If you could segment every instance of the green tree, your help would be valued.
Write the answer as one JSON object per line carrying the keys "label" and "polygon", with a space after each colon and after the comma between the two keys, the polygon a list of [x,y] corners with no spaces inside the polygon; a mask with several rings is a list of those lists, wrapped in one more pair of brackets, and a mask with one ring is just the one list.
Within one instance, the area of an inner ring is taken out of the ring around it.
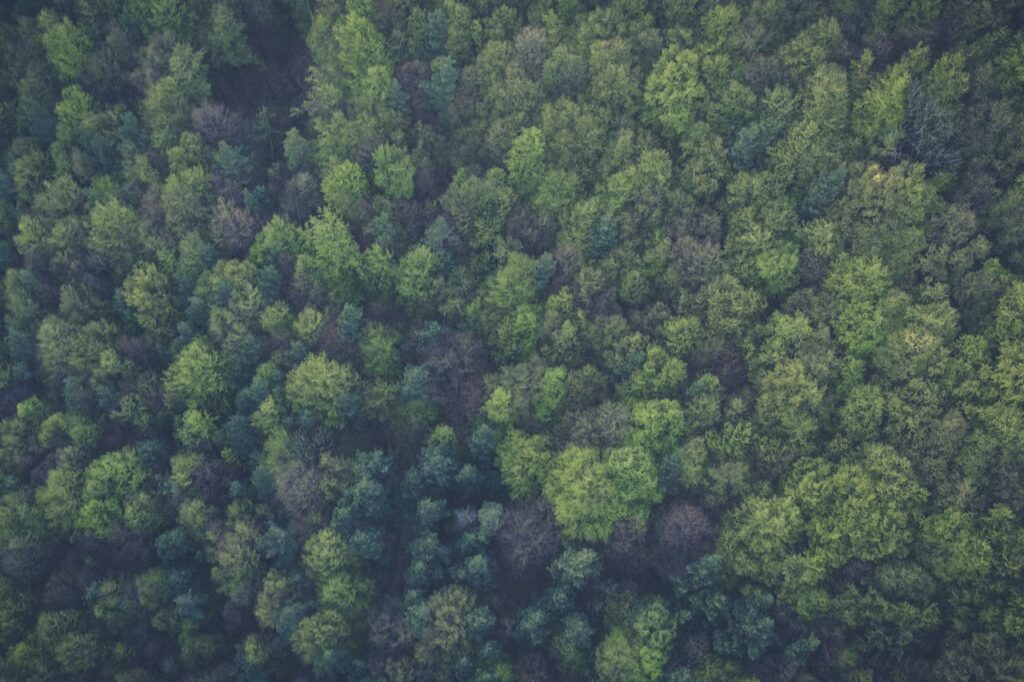
{"label": "green tree", "polygon": [[360,341],[360,350],[363,362],[363,367],[370,376],[385,378],[393,377],[398,371],[400,360],[397,345],[400,338],[395,330],[383,324],[371,322],[364,327]]}
{"label": "green tree", "polygon": [[115,198],[96,204],[90,212],[87,245],[103,263],[112,269],[116,275],[124,275],[131,266],[152,250],[152,245],[146,241],[151,237],[148,227],[139,216],[135,210]]}
{"label": "green tree", "polygon": [[534,400],[534,412],[538,419],[544,422],[549,422],[560,412],[566,400],[568,392],[568,370],[563,367],[554,367],[546,369],[541,379],[537,394]]}
{"label": "green tree", "polygon": [[647,113],[667,131],[680,138],[692,136],[697,121],[699,103],[707,96],[707,90],[700,77],[700,57],[694,50],[677,47],[671,47],[664,50],[646,82],[644,96]]}
{"label": "green tree", "polygon": [[41,12],[38,18],[39,25],[43,32],[41,39],[48,60],[62,80],[66,82],[73,81],[79,76],[87,61],[88,56],[92,49],[92,42],[84,30],[75,24],[67,17],[57,18],[50,9]]}
{"label": "green tree", "polygon": [[902,163],[886,170],[873,163],[866,167],[862,174],[851,179],[843,206],[843,225],[849,235],[851,253],[855,256],[880,258],[897,281],[904,281],[909,276],[917,257],[925,247],[925,229],[938,201],[935,189],[924,177],[924,167],[919,164]]}
{"label": "green tree", "polygon": [[762,426],[762,432],[796,455],[809,454],[820,426],[824,406],[825,392],[809,374],[800,360],[791,360],[776,366],[760,380],[756,408],[757,416]]}
{"label": "green tree", "polygon": [[329,359],[323,354],[313,354],[308,356],[288,373],[285,385],[285,394],[294,411],[307,411],[319,418],[325,425],[340,429],[354,412],[358,382],[358,377],[350,366]]}
{"label": "green tree", "polygon": [[827,566],[838,567],[853,557],[874,562],[890,556],[906,556],[913,534],[913,517],[928,494],[916,481],[909,462],[889,448],[882,446],[868,446],[864,462],[843,464],[833,467],[816,461],[795,486],[794,492],[809,520],[807,531],[811,552],[820,552]]}
{"label": "green tree", "polygon": [[769,583],[777,581],[782,577],[787,561],[794,552],[803,533],[803,522],[800,509],[790,496],[781,496],[768,499],[756,497],[747,498],[725,521],[723,532],[719,540],[718,551],[738,574],[758,578]]}
{"label": "green tree", "polygon": [[413,184],[415,169],[412,160],[407,151],[399,147],[389,144],[385,144],[378,147],[373,153],[374,171],[374,185],[388,197],[394,199],[410,199],[413,194]]}
{"label": "green tree", "polygon": [[544,161],[545,148],[542,132],[537,127],[530,127],[524,129],[514,140],[505,160],[505,165],[508,171],[510,182],[520,196],[525,197],[530,197],[537,191],[543,179],[545,170]]}
{"label": "green tree", "polygon": [[113,536],[119,528],[125,526],[137,532],[145,531],[157,521],[155,501],[144,489],[146,477],[136,453],[133,449],[125,449],[104,455],[90,463],[85,469],[83,478],[82,505],[78,513],[77,526],[81,529],[102,538]]}
{"label": "green tree", "polygon": [[757,291],[744,287],[737,278],[730,274],[724,274],[711,282],[701,289],[699,296],[705,307],[705,321],[709,333],[730,338],[742,337],[749,328],[750,323],[764,310],[766,304],[763,298]]}
{"label": "green tree", "polygon": [[193,50],[184,44],[176,44],[168,61],[168,73],[150,86],[142,103],[143,118],[150,130],[154,144],[159,148],[166,149],[174,143],[189,121],[192,108],[210,98],[211,90],[201,52]]}
{"label": "green tree", "polygon": [[322,192],[328,207],[341,218],[345,219],[354,217],[361,203],[365,199],[367,191],[367,182],[360,166],[352,161],[344,161],[331,167],[324,176],[322,183]]}
{"label": "green tree", "polygon": [[639,610],[632,619],[631,627],[632,637],[637,646],[641,670],[646,679],[657,680],[662,678],[664,669],[670,657],[672,645],[676,634],[676,620],[662,599],[653,599],[647,606]]}
{"label": "green tree", "polygon": [[387,64],[385,40],[371,20],[358,11],[349,11],[333,28],[333,36],[340,49],[336,57],[340,69],[346,74],[354,78],[364,75],[372,66]]}
{"label": "green tree", "polygon": [[567,538],[594,542],[606,540],[610,535],[615,523],[626,518],[634,518],[645,521],[651,507],[661,499],[654,462],[648,453],[641,448],[633,446],[609,449],[603,453],[593,448],[570,446],[558,455],[544,485],[544,493],[552,503],[558,522]]}
{"label": "green tree", "polygon": [[542,435],[530,435],[515,429],[510,429],[499,444],[496,451],[496,462],[501,473],[503,481],[513,499],[528,499],[538,494],[554,462],[554,455],[549,451],[548,439]]}
{"label": "green tree", "polygon": [[414,641],[414,660],[433,676],[447,677],[471,655],[473,642],[473,622],[476,618],[476,601],[473,594],[461,585],[449,585],[431,594],[425,605],[425,621],[420,635]]}
{"label": "green tree", "polygon": [[432,107],[444,120],[447,116],[448,109],[455,94],[458,81],[459,73],[455,60],[446,54],[433,59],[430,64],[430,79],[421,85],[429,100]]}
{"label": "green tree", "polygon": [[684,411],[676,400],[661,399],[638,402],[632,408],[630,417],[633,427],[632,442],[650,452],[663,455],[677,447],[686,428]]}
{"label": "green tree", "polygon": [[772,498],[750,498],[727,517],[718,545],[719,552],[737,574],[753,578],[776,588],[806,617],[822,616],[828,608],[828,597],[822,586],[826,576],[853,559],[876,562],[906,556],[910,549],[919,509],[928,494],[915,480],[908,461],[885,446],[867,446],[863,461],[835,465],[819,459],[801,460],[783,494]]}
{"label": "green tree", "polygon": [[223,377],[222,360],[205,339],[195,339],[179,352],[164,374],[163,383],[165,400],[169,406],[175,407],[183,404],[189,407],[200,407],[217,404],[224,396],[227,389]]}
{"label": "green tree", "polygon": [[337,611],[330,609],[317,611],[311,615],[301,619],[290,636],[291,648],[303,663],[319,670],[330,669],[330,662],[340,651],[352,634],[351,624]]}
{"label": "green tree", "polygon": [[903,302],[891,293],[891,282],[887,271],[879,259],[852,258],[845,256],[838,259],[824,285],[837,299],[831,311],[833,329],[837,338],[851,355],[868,358],[881,342],[891,322],[896,306]]}
{"label": "green tree", "polygon": [[237,17],[228,4],[219,1],[211,7],[206,36],[212,63],[235,67],[257,63],[256,58],[247,43],[244,23]]}
{"label": "green tree", "polygon": [[179,236],[190,231],[205,231],[213,210],[213,190],[211,176],[201,167],[190,167],[168,176],[161,190],[161,202],[167,225]]}
{"label": "green tree", "polygon": [[355,560],[346,547],[344,539],[334,530],[327,528],[319,531],[310,537],[304,545],[302,560],[306,569],[315,580],[320,583],[326,582],[330,577],[342,571],[354,568]]}
{"label": "green tree", "polygon": [[177,315],[168,292],[169,284],[165,276],[151,263],[141,263],[135,267],[123,283],[123,294],[125,302],[133,311],[141,328],[150,333],[160,335],[168,333]]}
{"label": "green tree", "polygon": [[409,313],[416,313],[435,296],[440,268],[440,262],[438,257],[431,248],[424,244],[420,244],[407,251],[398,262],[396,274],[396,293],[399,301]]}
{"label": "green tree", "polygon": [[953,510],[946,510],[942,514],[929,517],[923,523],[922,534],[933,573],[943,582],[966,584],[979,584],[987,578],[992,564],[993,551],[991,545],[979,531],[976,522],[969,513]]}
{"label": "green tree", "polygon": [[45,485],[36,491],[36,500],[50,524],[65,531],[69,531],[74,527],[81,504],[82,480],[82,472],[71,466],[58,466],[48,471]]}
{"label": "green tree", "polygon": [[320,284],[338,305],[359,299],[361,275],[363,271],[363,262],[358,245],[352,237],[345,223],[330,210],[325,210],[310,219],[302,235],[305,248],[297,260],[296,267],[299,272],[309,272]]}
{"label": "green tree", "polygon": [[491,248],[499,235],[513,202],[513,194],[506,184],[505,172],[500,169],[491,169],[482,178],[460,170],[452,181],[442,198],[442,205],[453,217],[459,230],[471,246],[477,249]]}

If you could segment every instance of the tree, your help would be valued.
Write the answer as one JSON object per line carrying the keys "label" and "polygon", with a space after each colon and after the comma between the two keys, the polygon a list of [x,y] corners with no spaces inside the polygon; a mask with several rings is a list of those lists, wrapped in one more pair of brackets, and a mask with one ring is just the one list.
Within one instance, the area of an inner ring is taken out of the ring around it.
{"label": "tree", "polygon": [[716,534],[713,522],[701,508],[677,498],[655,513],[651,537],[651,553],[657,567],[666,575],[673,576],[681,574],[687,565],[711,550]]}
{"label": "tree", "polygon": [[624,630],[616,629],[610,632],[602,642],[598,649],[595,664],[598,679],[604,682],[616,681],[627,682],[641,682],[645,680],[656,679],[647,677],[641,667],[639,658],[635,649],[629,641]]}
{"label": "tree", "polygon": [[473,248],[482,250],[491,247],[498,236],[513,203],[513,193],[506,185],[504,172],[500,169],[491,169],[483,178],[462,171],[458,172],[442,198],[442,205],[452,215],[461,234]]}
{"label": "tree", "polygon": [[206,36],[212,62],[218,64],[234,67],[257,63],[256,58],[247,44],[244,24],[226,3],[219,2],[211,6],[208,29]]}
{"label": "tree", "polygon": [[652,599],[648,605],[638,611],[632,619],[631,628],[633,639],[638,649],[640,668],[646,679],[656,680],[661,679],[665,667],[670,657],[671,648],[676,634],[676,621],[663,601],[659,599]]}
{"label": "tree", "polygon": [[216,405],[223,397],[227,389],[223,379],[221,359],[206,340],[199,338],[193,340],[179,352],[164,374],[163,380],[164,398],[169,406],[176,407],[183,404],[190,407],[199,407]]}
{"label": "tree", "polygon": [[547,437],[540,435],[530,435],[515,429],[510,429],[496,449],[496,462],[501,473],[503,481],[513,499],[528,500],[538,494],[551,468],[554,458],[549,449]]}
{"label": "tree", "polygon": [[811,514],[812,524],[808,531],[812,545],[825,554],[827,563],[837,566],[854,557],[872,561],[891,555],[905,554],[911,535],[911,515],[928,494],[915,481],[908,461],[887,448],[874,446],[867,449],[865,462],[860,465],[851,464],[838,466],[825,478],[821,478],[830,468],[809,471],[797,486],[796,491]]}
{"label": "tree", "polygon": [[285,393],[292,408],[298,412],[309,412],[321,420],[325,425],[335,428],[342,428],[348,418],[354,414],[356,408],[358,377],[349,365],[330,360],[323,354],[313,354],[308,356],[288,373],[285,385]]}
{"label": "tree", "polygon": [[495,272],[481,289],[480,295],[472,304],[471,312],[488,334],[490,343],[505,357],[523,357],[534,347],[539,331],[539,311],[535,302],[537,294],[536,262],[523,253],[513,252],[508,255],[506,264]]}
{"label": "tree", "polygon": [[791,360],[777,366],[765,375],[760,382],[756,408],[758,418],[763,426],[763,433],[777,440],[781,446],[795,455],[808,454],[814,443],[814,438],[819,427],[824,401],[824,391],[808,374],[803,363],[797,360]]}
{"label": "tree", "polygon": [[474,596],[462,586],[450,585],[430,595],[424,606],[425,616],[420,633],[415,637],[414,656],[417,663],[434,676],[443,677],[450,675],[471,655],[474,641],[474,621],[479,619]]}
{"label": "tree", "polygon": [[184,44],[176,44],[168,60],[168,73],[150,86],[142,103],[143,118],[150,130],[154,144],[163,149],[170,147],[177,139],[180,132],[185,129],[190,119],[192,109],[210,97],[211,90],[201,52],[193,50]]}
{"label": "tree", "polygon": [[373,153],[374,171],[374,185],[388,197],[394,199],[408,199],[412,197],[415,170],[411,157],[404,149],[389,144],[385,144],[378,147]]}
{"label": "tree", "polygon": [[321,610],[300,620],[290,637],[291,648],[304,664],[325,672],[331,671],[333,661],[340,653],[351,633],[349,625],[340,614],[333,610]]}
{"label": "tree", "polygon": [[544,422],[550,422],[561,410],[566,400],[568,389],[568,370],[562,366],[545,369],[534,404],[534,412],[538,419]]}
{"label": "tree", "polygon": [[906,92],[912,78],[905,65],[896,64],[874,82],[853,105],[852,126],[862,142],[873,156],[893,155],[900,140],[906,108]]}
{"label": "tree", "polygon": [[656,345],[652,345],[647,348],[645,362],[632,375],[627,382],[622,383],[621,390],[624,395],[632,397],[644,397],[668,399],[681,393],[686,379],[686,364],[677,358],[669,355],[664,349]]}
{"label": "tree", "polygon": [[123,294],[125,302],[133,311],[141,328],[150,333],[158,335],[167,334],[177,315],[168,292],[169,284],[165,276],[151,263],[141,263],[135,267],[125,280],[123,286]]}
{"label": "tree", "polygon": [[718,551],[725,558],[736,573],[770,582],[776,582],[782,577],[786,561],[793,552],[804,530],[800,510],[791,497],[782,496],[768,499],[754,497],[748,498],[726,519],[718,545]]}
{"label": "tree", "polygon": [[700,290],[699,295],[705,306],[705,319],[708,331],[713,334],[731,338],[740,337],[749,324],[754,319],[764,310],[766,304],[762,296],[756,291],[746,288],[733,275],[725,274],[709,283]]}
{"label": "tree", "polygon": [[558,531],[550,504],[542,497],[537,497],[531,501],[512,505],[505,509],[502,516],[501,525],[496,536],[500,560],[513,576],[526,578],[537,577],[539,572],[545,569],[558,552],[559,544]]}
{"label": "tree", "polygon": [[161,190],[161,202],[167,225],[179,236],[187,232],[205,230],[209,221],[213,207],[212,179],[206,171],[199,167],[190,167],[168,176]]}
{"label": "tree", "polygon": [[556,518],[566,537],[593,542],[606,540],[618,520],[633,517],[645,522],[651,506],[661,499],[654,462],[647,452],[636,446],[616,448],[600,453],[597,449],[571,446],[559,454],[544,484],[544,493],[552,504]]}
{"label": "tree", "polygon": [[989,572],[992,560],[992,549],[990,543],[979,533],[974,520],[968,513],[951,510],[946,510],[940,515],[930,517],[923,522],[922,537],[929,548],[928,553],[933,572],[941,581],[958,583],[977,583],[984,580]]}
{"label": "tree", "polygon": [[50,470],[47,474],[45,485],[36,491],[36,501],[51,525],[68,532],[75,526],[77,514],[81,505],[82,473],[71,466],[59,466]]}
{"label": "tree", "polygon": [[885,408],[884,394],[878,386],[873,384],[862,384],[852,388],[846,401],[839,411],[840,420],[848,436],[857,441],[867,442],[875,440],[882,422]]}
{"label": "tree", "polygon": [[295,265],[299,272],[308,271],[324,288],[330,295],[333,301],[340,305],[347,302],[358,301],[360,292],[359,287],[363,264],[359,248],[344,222],[330,210],[325,210],[310,219],[302,235],[305,248]]}
{"label": "tree", "polygon": [[544,175],[544,142],[541,130],[533,126],[524,129],[514,140],[505,160],[505,165],[508,171],[510,182],[521,197],[530,197],[536,192],[540,185]]}
{"label": "tree", "polygon": [[832,312],[832,326],[838,339],[852,356],[869,357],[881,341],[890,323],[892,308],[901,300],[890,294],[890,283],[888,271],[877,258],[873,259],[842,257],[836,263],[825,282],[826,289],[833,292],[837,300]]}
{"label": "tree", "polygon": [[336,532],[326,527],[309,538],[304,545],[302,560],[306,569],[317,582],[324,582],[336,573],[353,568],[355,563],[347,549],[343,538]]}
{"label": "tree", "polygon": [[136,452],[130,448],[106,454],[95,460],[86,467],[84,472],[82,494],[82,505],[78,513],[77,526],[81,529],[102,538],[109,537],[125,526],[137,532],[148,530],[157,519],[153,499],[143,488],[146,478]]}
{"label": "tree", "polygon": [[122,275],[143,256],[152,250],[151,244],[147,244],[147,237],[151,236],[147,227],[135,210],[115,198],[104,202],[97,203],[90,212],[89,219],[88,247],[117,275]]}
{"label": "tree", "polygon": [[419,244],[404,254],[398,263],[396,277],[396,293],[399,300],[410,313],[414,313],[434,297],[440,266],[440,260],[433,250],[427,245]]}
{"label": "tree", "polygon": [[852,255],[868,258],[879,257],[896,280],[903,281],[909,276],[918,255],[925,247],[925,227],[936,205],[937,197],[934,187],[924,179],[924,166],[904,162],[885,171],[875,164],[869,165],[862,174],[850,180],[843,206],[843,224],[849,236]]}
{"label": "tree", "polygon": [[834,465],[821,460],[802,460],[784,494],[771,498],[750,498],[726,519],[717,548],[736,573],[757,579],[770,586],[781,587],[784,598],[790,599],[799,613],[807,617],[826,612],[828,598],[821,585],[826,575],[853,560],[873,562],[905,556],[909,549],[915,523],[914,516],[928,494],[913,478],[909,462],[885,446],[867,446],[863,462]]}
{"label": "tree", "polygon": [[637,608],[626,628],[613,628],[598,647],[595,662],[595,668],[599,680],[628,680],[640,682],[661,679],[676,631],[675,623],[664,603],[655,598],[646,606]]}
{"label": "tree", "polygon": [[337,64],[343,72],[351,78],[356,79],[366,73],[373,66],[387,64],[384,38],[370,20],[359,11],[350,11],[333,28],[333,36],[340,49],[336,56]]}
{"label": "tree", "polygon": [[697,106],[707,95],[706,89],[700,78],[700,59],[697,53],[692,50],[678,47],[665,48],[645,84],[644,99],[648,114],[670,133],[681,138],[691,136],[697,120]]}
{"label": "tree", "polygon": [[735,658],[745,658],[751,661],[758,660],[771,644],[774,638],[774,622],[769,612],[775,601],[770,594],[757,589],[746,589],[741,596],[730,603],[724,619],[724,625],[713,632],[713,641],[716,652]]}
{"label": "tree", "polygon": [[80,74],[92,49],[92,42],[86,32],[67,17],[58,18],[48,9],[39,13],[38,22],[43,32],[41,39],[48,60],[62,80],[66,82],[75,80]]}
{"label": "tree", "polygon": [[346,219],[354,217],[361,203],[365,199],[367,191],[367,183],[362,170],[359,165],[351,161],[344,161],[339,164],[334,165],[325,175],[322,182],[322,190],[324,198],[329,208],[342,219]]}
{"label": "tree", "polygon": [[442,55],[433,59],[430,64],[430,78],[420,86],[426,95],[431,106],[443,120],[447,119],[449,106],[455,94],[458,81],[459,73],[455,60],[451,56]]}
{"label": "tree", "polygon": [[634,443],[645,450],[662,456],[676,447],[685,429],[685,419],[683,410],[677,401],[662,399],[658,400],[636,402],[631,413],[631,420],[634,427],[632,439]]}
{"label": "tree", "polygon": [[360,341],[360,349],[364,368],[370,376],[386,378],[393,376],[399,370],[399,358],[397,346],[398,334],[394,329],[379,323],[371,322],[364,327]]}

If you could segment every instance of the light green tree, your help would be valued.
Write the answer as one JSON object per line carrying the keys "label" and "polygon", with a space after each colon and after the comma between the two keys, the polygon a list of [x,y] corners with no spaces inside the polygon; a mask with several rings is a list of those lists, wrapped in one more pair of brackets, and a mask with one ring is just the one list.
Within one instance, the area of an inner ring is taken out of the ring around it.
{"label": "light green tree", "polygon": [[559,454],[544,485],[545,494],[552,504],[558,522],[567,538],[594,542],[607,540],[616,522],[627,518],[646,519],[651,507],[661,499],[654,461],[648,453],[640,447],[632,446],[610,449],[602,454],[599,450],[571,445]]}
{"label": "light green tree", "polygon": [[374,170],[374,185],[387,196],[393,199],[410,199],[413,194],[413,184],[415,169],[411,158],[406,150],[391,144],[383,144],[376,149],[373,154]]}
{"label": "light green tree", "polygon": [[316,416],[329,426],[341,428],[354,409],[354,393],[358,385],[358,376],[349,365],[330,360],[323,353],[310,355],[288,373],[285,385],[285,395],[295,411],[306,411]]}

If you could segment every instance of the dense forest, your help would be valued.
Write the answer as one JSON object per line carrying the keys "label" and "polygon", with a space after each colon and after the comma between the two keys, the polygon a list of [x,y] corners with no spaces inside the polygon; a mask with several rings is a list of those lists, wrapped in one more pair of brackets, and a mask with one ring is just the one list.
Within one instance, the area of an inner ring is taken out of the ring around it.
{"label": "dense forest", "polygon": [[1024,2],[1016,0],[179,0],[3,0],[0,20],[0,680],[493,682],[1024,681]]}

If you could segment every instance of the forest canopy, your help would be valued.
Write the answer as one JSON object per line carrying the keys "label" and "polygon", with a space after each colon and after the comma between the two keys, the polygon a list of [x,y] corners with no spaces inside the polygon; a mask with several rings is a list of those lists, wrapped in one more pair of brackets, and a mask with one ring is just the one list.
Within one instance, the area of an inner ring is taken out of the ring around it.
{"label": "forest canopy", "polygon": [[8,0],[0,5],[0,680],[489,682],[1024,681],[1024,2],[996,0]]}

